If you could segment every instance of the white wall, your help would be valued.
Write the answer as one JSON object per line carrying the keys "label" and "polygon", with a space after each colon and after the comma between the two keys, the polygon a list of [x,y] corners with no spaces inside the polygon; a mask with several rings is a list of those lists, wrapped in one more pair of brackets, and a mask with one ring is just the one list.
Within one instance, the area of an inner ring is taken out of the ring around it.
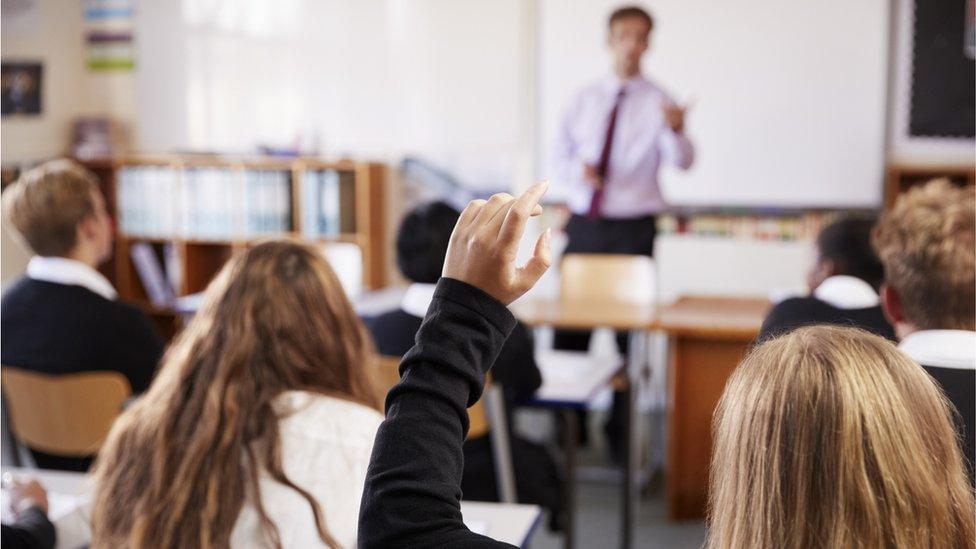
{"label": "white wall", "polygon": [[[42,113],[38,116],[23,116],[5,117],[2,121],[0,152],[4,164],[14,164],[44,159],[65,153],[70,141],[70,127],[72,119],[84,111],[86,96],[84,59],[82,49],[82,6],[76,0],[38,0],[38,9],[34,17],[22,21],[6,18],[0,20],[0,47],[4,61],[39,61],[43,63],[42,84]],[[29,251],[12,237],[4,224],[0,230],[0,283],[5,283],[22,273],[30,256]]]}
{"label": "white wall", "polygon": [[328,156],[354,155],[397,161],[404,154],[424,154],[482,184],[508,186],[521,155],[523,80],[524,2],[507,0],[474,3],[445,0],[365,0],[361,1],[255,0],[246,3],[188,0],[178,4],[162,0],[144,0],[139,13],[139,147],[146,150],[190,149],[251,151],[257,144],[289,145],[298,137]]}

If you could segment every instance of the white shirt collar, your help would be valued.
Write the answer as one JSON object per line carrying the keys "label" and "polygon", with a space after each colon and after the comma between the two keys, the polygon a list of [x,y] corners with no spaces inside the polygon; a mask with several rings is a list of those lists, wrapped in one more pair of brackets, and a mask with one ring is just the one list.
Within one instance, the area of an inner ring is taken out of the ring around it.
{"label": "white shirt collar", "polygon": [[433,297],[436,286],[435,284],[429,284],[413,283],[407,289],[401,301],[401,309],[413,316],[422,318],[425,316]]}
{"label": "white shirt collar", "polygon": [[837,275],[826,278],[814,291],[813,296],[818,299],[840,309],[859,309],[879,306],[880,301],[878,294],[870,284],[857,277],[845,275]]}
{"label": "white shirt collar", "polygon": [[89,266],[79,261],[67,258],[51,256],[50,257],[34,256],[28,264],[26,274],[30,279],[65,285],[71,285],[83,287],[109,300],[116,300],[118,295],[114,287],[101,273]]}
{"label": "white shirt collar", "polygon": [[621,89],[625,89],[628,93],[632,92],[640,86],[644,85],[647,80],[642,74],[638,74],[625,81],[621,81],[619,77],[614,74],[610,74],[605,78],[604,83],[605,88],[610,92],[617,94]]}
{"label": "white shirt collar", "polygon": [[976,332],[963,330],[924,330],[910,334],[900,342],[899,349],[920,364],[924,366],[970,370],[976,369]]}

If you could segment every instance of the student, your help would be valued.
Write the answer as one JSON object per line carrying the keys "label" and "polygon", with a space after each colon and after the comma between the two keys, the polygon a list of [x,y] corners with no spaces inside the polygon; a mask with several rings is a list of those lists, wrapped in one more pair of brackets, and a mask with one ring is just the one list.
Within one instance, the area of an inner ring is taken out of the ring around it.
{"label": "student", "polygon": [[[380,315],[368,323],[380,354],[401,357],[414,345],[416,334],[429,307],[441,272],[451,235],[460,213],[445,202],[434,202],[417,207],[408,213],[400,225],[396,240],[398,265],[402,274],[412,282],[404,296],[400,308]],[[550,510],[556,527],[562,511],[561,484],[555,464],[545,448],[520,438],[513,433],[511,437],[518,496],[521,502],[543,504]],[[530,332],[523,324],[516,324],[501,350],[492,370],[493,381],[501,384],[510,410],[518,400],[532,395],[542,384],[541,374],[535,361],[533,340]],[[462,488],[466,498],[476,500],[497,500],[499,496],[495,483],[490,437],[486,435],[464,443],[464,472]]]}
{"label": "student", "polygon": [[887,340],[854,328],[815,326],[798,329],[761,345],[742,362],[730,378],[715,413],[707,547],[783,548],[788,547],[903,547],[953,548],[973,546],[975,506],[950,418],[951,407],[927,374]]}
{"label": "student", "polygon": [[47,494],[43,487],[33,478],[13,479],[10,486],[4,486],[10,493],[10,508],[15,514],[15,522],[9,523],[3,523],[0,527],[0,545],[6,549],[54,549],[56,541],[56,531],[54,526],[48,518],[48,505]]}
{"label": "student", "polygon": [[461,521],[460,504],[463,458],[462,445],[468,426],[466,409],[480,398],[486,374],[517,322],[506,306],[536,284],[551,262],[548,231],[538,239],[532,258],[522,268],[513,262],[528,216],[538,212],[538,200],[546,189],[545,182],[533,186],[517,200],[507,195],[494,195],[489,201],[475,200],[462,212],[452,235],[441,277],[412,349],[403,357],[400,382],[388,393],[386,404],[387,416],[378,432],[366,480],[360,515],[359,544],[361,548],[384,547],[475,547],[508,546],[469,531]]}
{"label": "student", "polygon": [[95,464],[96,490],[93,513],[93,542],[97,547],[283,547],[352,546],[356,541],[357,511],[375,432],[382,418],[368,368],[375,362],[372,344],[333,271],[315,247],[288,241],[273,241],[257,245],[229,261],[206,291],[204,304],[167,353],[151,389],[118,419]]}
{"label": "student", "polygon": [[878,292],[884,277],[883,267],[871,247],[871,232],[876,220],[863,218],[845,218],[832,223],[822,230],[817,239],[818,257],[808,276],[809,296],[786,299],[773,308],[764,321],[758,340],[763,341],[798,327],[813,324],[828,324],[856,326],[894,341],[894,332],[883,313]]}
{"label": "student", "polygon": [[973,187],[957,188],[945,180],[939,180],[911,190],[900,197],[893,208],[882,216],[874,235],[874,244],[885,269],[885,283],[881,293],[883,306],[901,342],[900,348],[924,367],[940,385],[958,412],[958,426],[971,476],[976,455],[976,307],[976,200]]}
{"label": "student", "polygon": [[[3,293],[0,338],[3,342],[0,359],[3,365],[53,375],[93,371],[116,371],[126,376],[134,393],[140,393],[148,387],[162,350],[161,340],[147,318],[138,308],[120,302],[112,284],[96,269],[112,255],[112,224],[94,175],[66,159],[46,163],[24,174],[3,193],[4,215],[16,234],[21,237],[36,255],[28,264],[26,275],[17,280]],[[85,471],[91,459],[71,459],[32,451],[38,467]]]}

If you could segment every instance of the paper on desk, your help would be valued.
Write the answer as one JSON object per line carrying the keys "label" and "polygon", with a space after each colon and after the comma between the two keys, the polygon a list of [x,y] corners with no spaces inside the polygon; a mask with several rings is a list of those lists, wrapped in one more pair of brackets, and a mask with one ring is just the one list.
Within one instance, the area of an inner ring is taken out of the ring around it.
{"label": "paper on desk", "polygon": [[489,530],[490,524],[487,520],[465,520],[464,522],[468,529],[473,532],[479,534],[483,535],[487,535]]}

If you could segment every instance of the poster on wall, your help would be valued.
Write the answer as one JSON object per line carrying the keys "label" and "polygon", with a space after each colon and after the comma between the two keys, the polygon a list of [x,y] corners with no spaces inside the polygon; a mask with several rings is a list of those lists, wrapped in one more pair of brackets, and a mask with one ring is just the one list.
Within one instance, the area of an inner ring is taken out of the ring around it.
{"label": "poster on wall", "polygon": [[85,34],[87,53],[87,64],[89,69],[95,71],[131,71],[135,65],[134,28],[135,18],[134,0],[86,0],[84,6]]}
{"label": "poster on wall", "polygon": [[43,68],[41,62],[1,62],[0,67],[0,112],[4,117],[12,115],[21,115],[36,116],[42,113],[42,84]]}

